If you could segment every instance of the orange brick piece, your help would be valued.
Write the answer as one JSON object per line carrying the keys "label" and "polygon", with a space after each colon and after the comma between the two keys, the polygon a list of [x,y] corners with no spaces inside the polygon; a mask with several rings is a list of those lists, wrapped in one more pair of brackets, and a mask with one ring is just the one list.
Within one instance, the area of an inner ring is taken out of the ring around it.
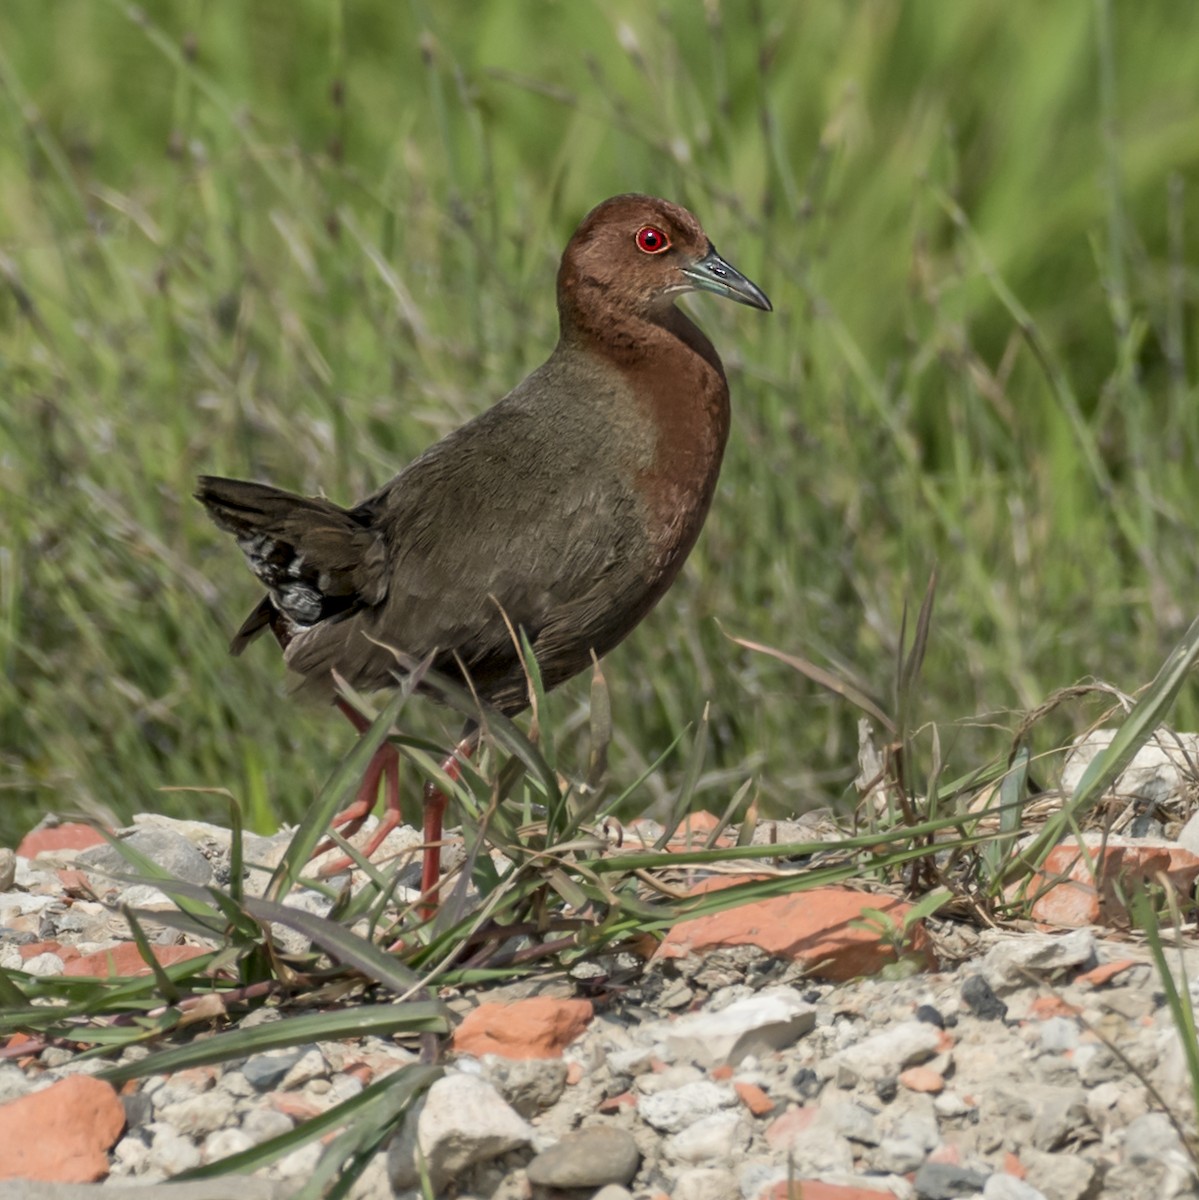
{"label": "orange brick piece", "polygon": [[454,1033],[453,1048],[460,1053],[476,1055],[491,1053],[514,1059],[560,1057],[564,1048],[583,1032],[593,1017],[593,1007],[590,1001],[534,997],[507,1004],[484,1003],[470,1013]]}
{"label": "orange brick piece", "polygon": [[107,1083],[86,1075],[76,1075],[0,1106],[0,1144],[5,1148],[0,1157],[0,1178],[63,1183],[87,1183],[103,1179],[108,1173],[108,1150],[115,1144],[125,1125],[125,1111],[116,1091]]}

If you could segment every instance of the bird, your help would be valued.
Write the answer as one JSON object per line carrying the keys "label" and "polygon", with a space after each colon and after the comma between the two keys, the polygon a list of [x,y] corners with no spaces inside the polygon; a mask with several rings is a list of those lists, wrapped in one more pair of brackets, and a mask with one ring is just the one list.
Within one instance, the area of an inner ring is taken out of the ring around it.
{"label": "bird", "polygon": [[[557,273],[558,341],[548,359],[493,405],[425,450],[379,489],[350,508],[256,482],[201,475],[195,495],[218,527],[232,534],[266,593],[234,635],[229,649],[236,655],[269,629],[301,691],[336,704],[362,733],[370,724],[338,691],[337,677],[361,694],[396,686],[398,661],[425,661],[508,717],[532,703],[517,636],[525,635],[547,691],[581,673],[623,641],[669,589],[695,544],[711,505],[730,428],[730,396],[725,370],[711,341],[675,303],[684,294],[704,291],[769,313],[773,306],[762,290],[719,255],[698,220],[679,204],[646,195],[626,194],[606,199],[587,214],[567,244]],[[374,808],[383,782],[385,811],[363,853],[369,858],[400,820],[398,750],[385,740],[372,757],[353,802],[331,822],[351,837]],[[423,788],[422,913],[432,914],[439,885],[445,793],[431,780]],[[479,720],[471,720],[441,769],[453,782],[479,743]]]}

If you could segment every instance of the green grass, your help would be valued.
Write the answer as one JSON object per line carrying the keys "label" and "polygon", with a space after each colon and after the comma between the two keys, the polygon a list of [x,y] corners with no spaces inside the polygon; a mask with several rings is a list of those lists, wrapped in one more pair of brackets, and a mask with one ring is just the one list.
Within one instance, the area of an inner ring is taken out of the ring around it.
{"label": "green grass", "polygon": [[[763,806],[777,813],[841,797],[856,771],[856,712],[774,661],[733,646],[719,628],[849,671],[890,705],[905,603],[914,611],[934,563],[940,585],[912,726],[935,720],[956,774],[1001,753],[1020,713],[1076,679],[1097,675],[1130,690],[1148,680],[1199,609],[1194,464],[1199,457],[1196,349],[1199,120],[1193,90],[1199,8],[1160,4],[731,3],[387,4],[380,0],[147,3],[144,22],[115,0],[9,0],[0,11],[0,653],[0,836],[14,838],[47,809],[224,813],[222,800],[159,792],[168,785],[230,788],[258,829],[302,813],[352,739],[344,721],[288,702],[269,646],[229,660],[223,646],[256,591],[235,549],[189,497],[199,471],[253,476],[351,501],[520,379],[553,346],[553,270],[574,224],[599,198],[637,188],[691,205],[723,253],[771,294],[774,315],[691,301],[731,369],[736,417],[719,497],[683,580],[606,667],[613,709],[612,783],[626,787],[711,704],[708,753],[693,795],[718,811],[747,774],[758,776]],[[553,698],[558,741],[586,749],[586,679]],[[451,742],[455,719],[421,702],[404,710],[413,733]],[[639,797],[662,800],[684,781],[689,755],[676,752]],[[1060,745],[1089,714],[1064,708],[1036,736]],[[1183,688],[1175,715],[1181,727],[1199,721],[1193,689]]]}

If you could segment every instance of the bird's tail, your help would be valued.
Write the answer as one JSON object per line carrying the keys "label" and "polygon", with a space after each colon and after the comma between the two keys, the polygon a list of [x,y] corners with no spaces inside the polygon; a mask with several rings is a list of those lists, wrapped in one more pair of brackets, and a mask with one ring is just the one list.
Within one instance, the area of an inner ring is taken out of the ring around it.
{"label": "bird's tail", "polygon": [[251,569],[269,591],[269,598],[257,607],[232,642],[235,654],[271,622],[272,607],[294,625],[305,628],[381,600],[386,590],[385,556],[379,537],[361,518],[326,499],[305,497],[264,484],[202,475],[195,495],[218,526],[234,535]]}

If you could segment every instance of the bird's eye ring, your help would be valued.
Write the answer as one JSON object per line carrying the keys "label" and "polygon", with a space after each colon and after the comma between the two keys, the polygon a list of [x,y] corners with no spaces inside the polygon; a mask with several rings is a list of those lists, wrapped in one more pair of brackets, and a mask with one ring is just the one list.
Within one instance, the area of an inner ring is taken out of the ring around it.
{"label": "bird's eye ring", "polygon": [[635,239],[638,249],[647,254],[659,254],[669,249],[672,244],[667,234],[655,227],[647,225],[638,230]]}

